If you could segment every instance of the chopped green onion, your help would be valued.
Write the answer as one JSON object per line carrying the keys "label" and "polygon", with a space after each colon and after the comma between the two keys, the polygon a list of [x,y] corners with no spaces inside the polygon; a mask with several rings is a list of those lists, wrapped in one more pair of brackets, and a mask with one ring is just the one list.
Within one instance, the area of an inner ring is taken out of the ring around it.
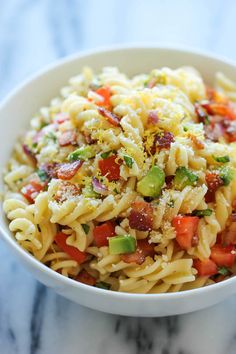
{"label": "chopped green onion", "polygon": [[90,226],[86,224],[81,224],[82,227],[85,233],[88,234],[90,229]]}
{"label": "chopped green onion", "polygon": [[220,172],[219,174],[221,179],[223,180],[224,186],[228,186],[232,180],[234,176],[234,172],[231,168],[227,167],[222,167],[219,172]]}
{"label": "chopped green onion", "polygon": [[48,173],[47,175],[46,171],[42,170],[38,169],[40,170],[37,170],[37,173],[41,181],[45,182],[48,178]]}
{"label": "chopped green onion", "polygon": [[208,115],[207,114],[204,118],[204,122],[202,122],[206,125],[209,125],[210,124],[210,120]]}
{"label": "chopped green onion", "polygon": [[101,281],[99,282],[97,282],[95,286],[95,287],[103,289],[108,290],[111,288],[111,285],[105,282]]}
{"label": "chopped green onion", "polygon": [[132,166],[134,162],[133,158],[129,157],[128,155],[124,155],[124,160],[126,164],[129,168],[132,168]]}
{"label": "chopped green onion", "polygon": [[104,159],[108,158],[112,151],[111,150],[106,152],[105,152],[101,154],[102,159]]}
{"label": "chopped green onion", "polygon": [[188,130],[188,129],[185,125],[183,128],[184,132],[187,132]]}
{"label": "chopped green onion", "polygon": [[57,141],[57,137],[56,136],[53,132],[50,132],[46,134],[45,137],[46,139],[51,140],[55,143]]}
{"label": "chopped green onion", "polygon": [[68,160],[71,162],[78,160],[86,160],[92,158],[96,155],[96,153],[93,148],[92,146],[82,146],[74,151],[68,155]]}
{"label": "chopped green onion", "polygon": [[218,269],[218,273],[224,276],[226,276],[230,273],[228,268],[224,267],[222,267]]}
{"label": "chopped green onion", "polygon": [[194,210],[192,213],[192,215],[202,217],[206,216],[210,216],[212,213],[212,209],[207,208],[209,209],[199,210]]}
{"label": "chopped green onion", "polygon": [[213,155],[214,160],[220,163],[226,163],[230,161],[230,159],[228,155],[223,156],[219,157],[221,156],[215,156]]}

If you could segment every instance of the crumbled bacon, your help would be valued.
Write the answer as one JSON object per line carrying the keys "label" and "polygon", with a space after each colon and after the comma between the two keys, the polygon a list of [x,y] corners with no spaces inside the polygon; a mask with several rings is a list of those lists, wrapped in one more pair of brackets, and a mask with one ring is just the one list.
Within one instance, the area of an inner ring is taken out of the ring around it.
{"label": "crumbled bacon", "polygon": [[132,207],[129,217],[129,224],[131,228],[141,231],[147,231],[152,230],[153,222],[153,207],[148,203],[144,201],[137,201],[133,202],[131,207]]}
{"label": "crumbled bacon", "polygon": [[195,145],[196,149],[200,150],[203,149],[204,149],[204,143],[200,140],[194,135],[193,134],[189,134],[189,136],[194,145]]}
{"label": "crumbled bacon", "polygon": [[54,198],[56,201],[61,203],[67,200],[68,200],[68,195],[71,197],[69,198],[77,196],[80,192],[79,188],[75,185],[67,181],[63,181],[60,185],[54,197]]}
{"label": "crumbled bacon", "polygon": [[160,132],[162,133],[157,134],[155,138],[155,145],[160,149],[169,149],[171,145],[171,143],[175,141],[173,134],[170,132]]}
{"label": "crumbled bacon", "polygon": [[205,124],[208,118],[208,115],[206,111],[201,105],[202,104],[196,103],[195,106],[195,112],[198,118],[198,121],[203,123]]}
{"label": "crumbled bacon", "polygon": [[65,131],[59,136],[58,141],[60,146],[65,147],[63,146],[73,145],[77,145],[77,136],[75,131],[73,130],[69,130]]}
{"label": "crumbled bacon", "polygon": [[70,119],[69,113],[63,112],[62,113],[58,113],[55,117],[55,121],[56,123],[61,124]]}
{"label": "crumbled bacon", "polygon": [[150,111],[148,115],[147,121],[147,125],[155,125],[157,124],[159,119],[158,116],[157,111]]}
{"label": "crumbled bacon", "polygon": [[166,188],[169,189],[172,187],[172,184],[174,177],[173,175],[169,175],[171,176],[166,176],[165,178]]}
{"label": "crumbled bacon", "polygon": [[26,144],[24,144],[23,143],[22,148],[25,154],[29,157],[31,161],[35,164],[37,163],[37,160],[35,155]]}
{"label": "crumbled bacon", "polygon": [[46,173],[50,180],[52,178],[57,178],[57,171],[59,164],[57,163],[46,163],[41,166],[40,165],[40,170],[42,170]]}
{"label": "crumbled bacon", "polygon": [[220,177],[218,172],[208,172],[206,175],[206,182],[208,189],[208,190],[205,196],[205,199],[207,203],[212,202],[215,200],[215,192],[219,187],[223,185],[223,182],[221,178]]}
{"label": "crumbled bacon", "polygon": [[143,239],[145,240],[138,240],[137,243],[137,250],[133,253],[127,254],[123,254],[121,255],[121,259],[126,263],[137,263],[135,264],[141,265],[145,260],[145,259],[147,256],[154,257],[155,253],[153,244],[149,244],[147,239]]}
{"label": "crumbled bacon", "polygon": [[120,124],[120,120],[118,116],[114,113],[112,113],[112,112],[108,110],[103,107],[98,107],[98,110],[99,114],[100,114],[107,119],[109,123],[115,126],[119,126]]}
{"label": "crumbled bacon", "polygon": [[65,180],[69,180],[74,177],[77,172],[82,165],[83,163],[83,161],[78,160],[71,163],[63,163],[59,165],[58,164],[57,173],[57,177],[60,179]]}

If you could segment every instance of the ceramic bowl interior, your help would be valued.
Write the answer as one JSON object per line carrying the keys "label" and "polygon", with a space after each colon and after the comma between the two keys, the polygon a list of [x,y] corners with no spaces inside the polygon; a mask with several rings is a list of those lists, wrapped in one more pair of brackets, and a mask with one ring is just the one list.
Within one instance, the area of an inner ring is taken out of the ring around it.
{"label": "ceramic bowl interior", "polygon": [[[0,131],[0,168],[2,172],[10,156],[15,140],[27,127],[31,118],[41,106],[47,105],[52,98],[58,95],[60,88],[65,85],[70,77],[79,73],[84,66],[91,66],[96,72],[104,66],[117,66],[130,77],[135,74],[148,72],[154,68],[166,66],[173,68],[184,66],[193,66],[200,71],[206,82],[212,84],[216,71],[222,71],[232,79],[236,81],[236,68],[234,64],[219,58],[189,50],[151,46],[127,46],[88,52],[69,57],[47,68],[24,83],[8,96],[0,106],[0,120],[2,129]],[[91,308],[115,314],[138,316],[161,316],[179,314],[194,311],[214,304],[222,300],[236,291],[236,276],[230,279],[220,283],[203,288],[178,293],[156,294],[130,294],[108,291],[88,286],[64,277],[48,268],[36,260],[19,246],[8,229],[8,224],[1,207],[0,214],[0,232],[2,237],[21,262],[30,270],[39,281],[52,288],[58,293],[78,303]],[[2,178],[0,188],[3,188]]]}

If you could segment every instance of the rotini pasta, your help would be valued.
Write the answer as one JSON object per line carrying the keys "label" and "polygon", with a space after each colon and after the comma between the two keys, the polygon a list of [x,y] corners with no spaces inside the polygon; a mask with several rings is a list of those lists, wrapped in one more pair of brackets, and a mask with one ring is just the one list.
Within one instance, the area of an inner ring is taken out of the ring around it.
{"label": "rotini pasta", "polygon": [[105,68],[96,76],[90,68],[85,68],[82,73],[70,79],[68,86],[62,88],[60,97],[54,98],[48,107],[42,107],[37,115],[32,118],[29,131],[17,142],[4,174],[6,189],[3,208],[9,221],[9,227],[19,244],[45,265],[65,276],[86,284],[116,291],[136,293],[158,293],[182,291],[209,285],[234,275],[236,251],[236,177],[235,173],[236,157],[236,84],[221,73],[216,73],[216,89],[207,87],[199,73],[194,68],[185,67],[174,70],[167,68],[155,69],[149,74],[141,74],[130,79],[116,68]]}

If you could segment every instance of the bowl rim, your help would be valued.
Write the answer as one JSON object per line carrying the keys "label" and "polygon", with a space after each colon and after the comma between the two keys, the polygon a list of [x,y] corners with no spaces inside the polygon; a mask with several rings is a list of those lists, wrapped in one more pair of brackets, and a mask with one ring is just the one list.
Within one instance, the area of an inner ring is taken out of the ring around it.
{"label": "bowl rim", "polygon": [[[18,244],[12,235],[9,229],[7,233],[3,228],[2,224],[0,222],[0,233],[5,242],[11,247],[12,247],[16,254],[27,262],[33,268],[47,274],[49,278],[51,277],[57,282],[65,286],[68,286],[86,291],[90,291],[94,293],[94,295],[109,295],[115,299],[126,300],[132,299],[137,301],[141,300],[143,301],[152,299],[155,300],[172,300],[178,298],[184,299],[190,296],[195,296],[216,291],[236,283],[236,276],[220,282],[203,287],[171,293],[163,293],[145,294],[114,291],[99,288],[84,284],[62,275],[53,270],[42,263]],[[0,102],[0,111],[23,89],[29,85],[32,81],[36,80],[45,75],[52,70],[58,69],[64,65],[79,59],[84,58],[102,53],[110,52],[114,52],[122,50],[128,51],[139,50],[164,50],[172,52],[178,52],[184,54],[190,54],[201,57],[205,59],[212,60],[236,68],[236,62],[221,55],[215,54],[209,51],[197,49],[189,46],[155,43],[128,43],[126,44],[120,44],[98,47],[95,49],[83,50],[72,54],[54,61],[26,78],[7,94]],[[1,212],[5,215],[2,208]]]}

